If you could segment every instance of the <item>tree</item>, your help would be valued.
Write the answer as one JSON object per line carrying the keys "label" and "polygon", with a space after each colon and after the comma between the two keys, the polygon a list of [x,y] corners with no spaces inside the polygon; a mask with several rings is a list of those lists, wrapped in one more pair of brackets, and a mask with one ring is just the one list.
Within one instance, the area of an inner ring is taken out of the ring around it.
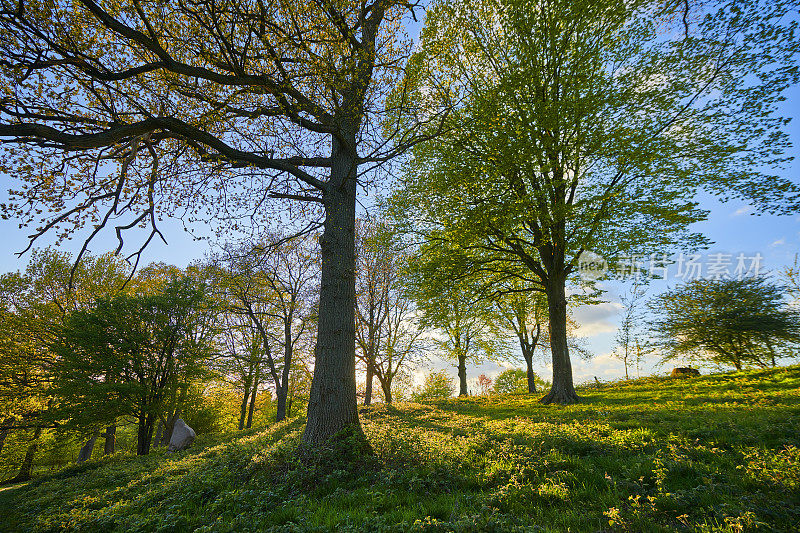
{"label": "tree", "polygon": [[625,380],[629,379],[629,367],[634,365],[638,373],[641,362],[645,356],[653,351],[653,346],[646,338],[641,328],[644,318],[642,314],[641,304],[646,292],[646,287],[642,287],[640,283],[634,282],[628,293],[621,296],[621,302],[624,307],[624,314],[616,335],[617,347],[612,354],[623,362],[625,370]]}
{"label": "tree", "polygon": [[722,365],[733,365],[738,371],[744,366],[754,364],[763,367],[770,363],[774,366],[781,355],[790,354],[800,341],[800,311],[789,307],[784,300],[785,292],[783,287],[763,277],[746,277],[742,279],[695,280],[664,293],[654,300],[650,308],[659,315],[652,325],[662,344],[668,351],[667,359],[687,354],[692,359]]}
{"label": "tree", "polygon": [[122,295],[98,300],[95,307],[70,314],[53,347],[58,356],[55,372],[56,396],[62,404],[61,410],[73,425],[84,426],[101,423],[108,424],[123,416],[130,416],[137,420],[137,455],[145,455],[149,453],[156,421],[162,416],[171,393],[183,388],[194,377],[202,375],[211,350],[204,340],[193,337],[193,330],[199,320],[204,288],[197,286],[190,277],[172,281],[160,294],[130,296]]}
{"label": "tree", "polygon": [[417,327],[411,299],[406,293],[403,281],[403,272],[409,256],[403,249],[396,234],[386,221],[380,220],[371,221],[363,220],[357,225],[357,263],[356,290],[357,294],[356,325],[357,355],[366,368],[365,406],[371,403],[373,378],[378,378],[386,403],[392,403],[392,384],[395,377],[408,366],[417,362],[421,357],[421,329]]}
{"label": "tree", "polygon": [[[227,311],[247,317],[260,341],[260,348],[266,371],[272,377],[277,399],[276,422],[285,419],[290,377],[294,348],[303,334],[308,332],[310,321],[316,317],[316,304],[314,296],[317,292],[316,283],[319,261],[315,245],[310,237],[287,240],[278,236],[273,237],[256,246],[230,247],[221,259],[221,267],[215,267],[219,284],[225,293]],[[273,347],[281,347],[282,355],[279,359],[273,352]]]}
{"label": "tree", "polygon": [[412,394],[412,401],[417,402],[438,399],[444,399],[452,397],[455,391],[451,379],[445,370],[433,372],[426,375],[424,382],[420,388]]}
{"label": "tree", "polygon": [[415,100],[394,97],[389,108],[383,105],[410,52],[411,42],[402,38],[400,21],[417,3],[394,0],[371,0],[364,2],[270,0],[266,2],[220,0],[194,5],[169,0],[112,2],[81,0],[77,3],[3,0],[0,16],[0,85],[15,89],[3,95],[0,105],[0,136],[5,150],[0,169],[22,182],[3,212],[25,224],[39,223],[32,240],[52,230],[65,238],[73,229],[87,228],[89,242],[107,226],[114,226],[121,250],[128,231],[145,225],[149,230],[135,255],[161,234],[157,221],[164,215],[182,216],[190,226],[200,220],[222,220],[231,231],[244,231],[252,221],[278,218],[264,205],[284,206],[287,201],[303,202],[312,228],[323,226],[318,349],[304,441],[323,442],[345,428],[359,428],[355,394],[354,285],[354,233],[357,187],[360,166],[385,162],[418,140],[417,131],[384,121],[383,117],[404,112]]}
{"label": "tree", "polygon": [[[511,368],[503,371],[494,379],[494,392],[501,394],[514,394],[531,392],[529,387],[530,379],[530,372],[521,369]],[[544,388],[550,385],[534,373],[534,381]]]}
{"label": "tree", "polygon": [[506,326],[510,327],[518,339],[522,356],[526,364],[527,382],[527,392],[532,393],[537,393],[536,382],[537,377],[533,369],[533,358],[537,348],[544,348],[547,325],[547,314],[546,300],[541,292],[526,292],[509,291],[495,301],[498,314]]}
{"label": "tree", "polygon": [[440,347],[445,357],[456,361],[456,366],[459,379],[459,396],[469,395],[467,381],[467,362],[479,363],[487,357],[495,357],[504,341],[496,335],[491,325],[494,317],[492,302],[482,297],[468,279],[454,279],[451,262],[452,256],[438,253],[424,245],[410,262],[407,289],[410,295],[415,301],[421,327],[438,330],[441,334],[432,336],[432,342]]}
{"label": "tree", "polygon": [[674,17],[677,2],[602,0],[504,0],[436,1],[428,12],[420,49],[408,74],[416,88],[415,96],[434,109],[458,97],[457,107],[449,117],[447,134],[414,149],[407,166],[405,188],[398,194],[416,229],[432,242],[444,242],[466,254],[471,271],[519,279],[546,294],[553,361],[553,386],[542,402],[576,402],[567,338],[567,284],[575,282],[578,257],[590,249],[614,261],[617,253],[664,253],[678,245],[693,247],[706,242],[702,236],[691,232],[690,223],[706,218],[694,199],[701,189],[726,199],[743,198],[765,212],[788,213],[798,210],[798,187],[786,178],[764,174],[760,169],[781,169],[786,161],[787,136],[775,111],[783,91],[798,80],[797,53],[800,48],[788,12],[791,2],[761,0],[745,3],[734,0],[702,4],[702,17]]}
{"label": "tree", "polygon": [[[8,273],[0,276],[0,303],[2,307],[3,330],[0,345],[0,417],[2,421],[1,436],[16,430],[34,431],[16,480],[29,479],[32,465],[43,430],[55,426],[47,414],[52,402],[52,370],[57,358],[51,347],[55,332],[69,313],[92,306],[95,297],[115,294],[121,290],[130,272],[126,264],[110,254],[97,257],[86,255],[76,264],[68,254],[49,249],[34,250],[24,272]],[[107,453],[113,453],[114,433],[112,424],[105,433]]]}

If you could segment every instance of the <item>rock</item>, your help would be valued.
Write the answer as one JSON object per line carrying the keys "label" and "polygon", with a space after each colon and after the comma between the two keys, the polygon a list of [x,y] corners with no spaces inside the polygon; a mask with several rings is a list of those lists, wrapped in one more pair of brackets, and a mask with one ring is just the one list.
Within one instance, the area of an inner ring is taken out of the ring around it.
{"label": "rock", "polygon": [[675,367],[671,373],[671,377],[686,377],[699,376],[700,374],[699,370],[693,368],[687,367]]}
{"label": "rock", "polygon": [[195,431],[190,427],[180,418],[176,422],[169,443],[168,451],[171,452],[183,450],[190,446],[195,439],[196,435]]}

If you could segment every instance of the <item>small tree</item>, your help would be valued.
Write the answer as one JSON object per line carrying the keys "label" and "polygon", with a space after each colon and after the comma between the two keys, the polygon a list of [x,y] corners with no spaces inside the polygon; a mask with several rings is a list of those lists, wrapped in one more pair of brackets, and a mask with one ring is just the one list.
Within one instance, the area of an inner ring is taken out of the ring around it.
{"label": "small tree", "polygon": [[[514,368],[505,370],[496,377],[494,381],[494,392],[500,394],[513,394],[529,392],[529,382],[530,374],[525,370]],[[536,384],[545,389],[549,387],[549,384],[543,380],[537,374],[533,373],[533,378]]]}
{"label": "small tree", "polygon": [[770,363],[774,366],[778,358],[788,354],[788,350],[800,342],[800,312],[786,305],[784,288],[762,277],[751,277],[743,279],[696,280],[676,288],[658,297],[650,306],[661,316],[652,324],[668,353],[665,360],[686,354],[692,359],[711,362],[718,365],[733,365],[738,371],[744,366],[753,364],[763,367]]}
{"label": "small tree", "polygon": [[451,397],[455,393],[455,389],[448,373],[444,370],[433,372],[426,375],[423,385],[416,391],[412,395],[412,401],[417,402]]}
{"label": "small tree", "polygon": [[203,287],[198,287],[188,278],[171,282],[161,294],[133,296],[121,295],[108,299],[100,299],[93,309],[76,311],[70,315],[53,346],[58,358],[55,368],[55,396],[61,400],[60,412],[70,417],[70,422],[78,426],[112,423],[121,416],[132,416],[138,421],[137,454],[145,455],[149,453],[155,423],[162,414],[170,395],[201,374],[210,348],[193,335],[203,294]]}
{"label": "small tree", "polygon": [[641,330],[643,319],[641,305],[647,289],[637,282],[631,287],[629,292],[621,297],[621,302],[624,307],[624,314],[616,336],[617,347],[612,354],[623,362],[625,370],[625,378],[629,380],[629,367],[635,367],[638,373],[642,359],[653,351],[653,346],[646,338]]}

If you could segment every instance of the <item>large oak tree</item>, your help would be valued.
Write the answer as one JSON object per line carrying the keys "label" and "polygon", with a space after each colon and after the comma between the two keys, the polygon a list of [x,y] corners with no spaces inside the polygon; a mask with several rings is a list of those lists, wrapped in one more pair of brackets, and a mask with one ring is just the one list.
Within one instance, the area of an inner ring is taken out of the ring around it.
{"label": "large oak tree", "polygon": [[[158,223],[162,216],[181,216],[190,227],[198,220],[225,221],[235,230],[248,230],[254,218],[278,218],[266,206],[270,200],[297,201],[324,227],[321,239],[322,263],[318,341],[305,441],[320,443],[346,427],[357,427],[354,345],[354,225],[359,168],[386,161],[415,141],[412,135],[384,120],[384,99],[405,64],[411,43],[401,38],[401,21],[415,6],[415,1],[269,0],[124,0],[120,3],[106,0],[1,0],[0,7],[0,140],[4,147],[0,168],[21,181],[3,214],[36,226],[32,239],[53,230],[63,237],[82,227],[91,239],[105,227],[113,227],[123,247],[123,234],[141,226],[150,228],[141,246],[162,235]],[[402,97],[392,99],[392,117],[410,101]]]}

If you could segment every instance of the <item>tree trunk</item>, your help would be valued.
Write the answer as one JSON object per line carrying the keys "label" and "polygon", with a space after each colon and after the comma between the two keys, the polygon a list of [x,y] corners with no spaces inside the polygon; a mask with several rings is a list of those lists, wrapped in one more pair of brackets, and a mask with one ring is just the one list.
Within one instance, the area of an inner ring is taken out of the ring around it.
{"label": "tree trunk", "polygon": [[458,356],[458,368],[459,386],[459,396],[467,396],[468,394],[467,380],[466,361],[466,357],[460,353]]}
{"label": "tree trunk", "polygon": [[34,431],[32,441],[27,450],[18,474],[8,482],[13,483],[27,481],[31,479],[32,463],[38,448],[38,441],[41,435],[42,429],[41,427],[37,426]]}
{"label": "tree trunk", "polygon": [[373,386],[373,362],[370,357],[367,362],[366,383],[365,390],[364,405],[370,405],[372,396]]}
{"label": "tree trunk", "polygon": [[0,454],[4,446],[4,442],[8,435],[10,431],[9,426],[13,423],[14,419],[13,417],[9,417],[3,421],[3,427],[0,431]]}
{"label": "tree trunk", "polygon": [[92,454],[95,443],[100,433],[95,432],[92,436],[81,448],[76,462],[80,464],[90,459]]}
{"label": "tree trunk", "polygon": [[540,401],[545,404],[555,403],[562,404],[569,404],[577,402],[579,398],[574,388],[572,371],[567,341],[567,305],[565,291],[565,278],[564,274],[556,275],[552,274],[546,283],[546,292],[548,305],[553,375],[551,391]]}
{"label": "tree trunk", "polygon": [[163,433],[165,428],[165,424],[160,418],[159,420],[153,442],[153,447],[158,447],[162,445],[163,437]]}
{"label": "tree trunk", "polygon": [[[151,414],[140,413],[137,434],[137,455],[148,455],[151,447],[154,425],[154,416]],[[166,438],[167,431],[165,431],[164,435]],[[169,430],[169,426],[165,429]]]}
{"label": "tree trunk", "polygon": [[357,124],[354,124],[350,134],[346,138],[346,146],[336,136],[332,137],[332,161],[331,176],[323,196],[325,211],[324,231],[320,242],[322,262],[317,345],[315,351],[315,366],[309,401],[307,422],[303,437],[305,442],[316,444],[327,441],[344,430],[351,429],[361,433],[357,409],[355,368],[355,227],[357,155],[355,151]]}
{"label": "tree trunk", "polygon": [[112,425],[107,427],[104,436],[105,436],[104,451],[104,456],[106,455],[115,454],[116,429],[117,429],[116,425]]}
{"label": "tree trunk", "polygon": [[[240,407],[240,415],[238,427],[239,430],[243,430],[245,426],[245,420],[246,420],[248,404],[250,396],[250,379],[245,381],[244,388],[244,393]],[[251,377],[252,379],[252,372]]]}
{"label": "tree trunk", "polygon": [[535,378],[536,376],[533,370],[532,365],[532,354],[527,354],[525,349],[523,347],[523,355],[525,359],[526,363],[527,380],[528,390],[529,393],[537,393]]}
{"label": "tree trunk", "polygon": [[258,390],[258,386],[260,378],[260,365],[257,365],[256,367],[252,385],[251,388],[251,393],[250,402],[246,426],[247,430],[251,428],[253,419]]}
{"label": "tree trunk", "polygon": [[391,377],[387,376],[385,380],[380,381],[381,385],[384,395],[386,404],[389,405],[392,403],[391,380]]}
{"label": "tree trunk", "polygon": [[276,415],[276,422],[280,422],[286,418],[286,407],[292,356],[292,338],[293,338],[291,329],[292,315],[291,313],[284,322],[284,362],[283,366],[280,386],[276,387],[277,404]]}

